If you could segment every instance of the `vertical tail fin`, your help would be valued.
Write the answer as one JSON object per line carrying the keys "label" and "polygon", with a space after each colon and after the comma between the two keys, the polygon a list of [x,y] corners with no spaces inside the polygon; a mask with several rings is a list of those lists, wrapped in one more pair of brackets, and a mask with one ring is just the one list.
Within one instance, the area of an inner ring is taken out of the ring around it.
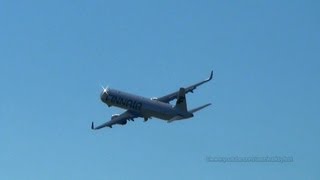
{"label": "vertical tail fin", "polygon": [[185,94],[185,90],[184,88],[180,88],[178,96],[176,103],[175,108],[177,108],[183,111],[187,111],[187,104]]}

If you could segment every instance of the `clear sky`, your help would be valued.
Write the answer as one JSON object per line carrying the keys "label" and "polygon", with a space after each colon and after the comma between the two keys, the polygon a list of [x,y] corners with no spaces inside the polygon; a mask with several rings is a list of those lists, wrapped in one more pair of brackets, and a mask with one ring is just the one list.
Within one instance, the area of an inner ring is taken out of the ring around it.
{"label": "clear sky", "polygon": [[[1,79],[0,108],[0,178],[5,180],[36,179],[56,180],[119,179],[279,179],[320,179],[319,115],[320,89],[320,5],[319,1],[299,1],[295,0],[279,1],[186,1],[166,0],[156,1],[140,0],[136,1],[70,0],[43,1],[39,0],[23,1],[0,0],[0,75]],[[91,120],[98,124],[108,121],[113,113],[122,113],[121,109],[108,107],[99,100],[102,85],[149,97],[164,95],[185,86],[207,78],[212,69],[214,73],[214,80],[200,87],[192,94],[187,95],[188,106],[192,108],[210,102],[214,105],[197,113],[193,119],[169,124],[156,118],[145,123],[140,118],[126,125],[94,131],[90,129]],[[294,161],[290,163],[218,163],[205,161],[207,156],[216,157],[292,156]]]}

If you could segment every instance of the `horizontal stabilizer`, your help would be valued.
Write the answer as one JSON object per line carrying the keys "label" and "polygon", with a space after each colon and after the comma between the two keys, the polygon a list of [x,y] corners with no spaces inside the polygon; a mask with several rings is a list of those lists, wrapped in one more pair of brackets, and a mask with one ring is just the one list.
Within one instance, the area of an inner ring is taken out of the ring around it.
{"label": "horizontal stabilizer", "polygon": [[191,110],[188,112],[192,113],[196,112],[206,107],[211,105],[211,103],[206,104],[204,105]]}

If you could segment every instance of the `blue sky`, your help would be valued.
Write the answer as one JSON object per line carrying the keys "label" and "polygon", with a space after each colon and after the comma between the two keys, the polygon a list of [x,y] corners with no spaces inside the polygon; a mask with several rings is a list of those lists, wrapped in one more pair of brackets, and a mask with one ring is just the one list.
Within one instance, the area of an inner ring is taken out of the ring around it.
{"label": "blue sky", "polygon": [[[0,5],[0,74],[1,78],[0,109],[0,179],[98,179],[293,179],[319,179],[319,136],[319,110],[320,26],[319,1],[313,1],[151,1],[82,1],[13,1],[1,0]],[[214,105],[196,114],[193,119],[169,124],[155,118],[145,123],[141,119],[126,125],[92,132],[90,128],[91,121],[102,123],[110,119],[112,114],[121,113],[121,109],[106,107],[99,99],[101,84],[148,97],[165,95],[179,88],[206,78],[213,69],[215,80],[198,88],[195,93],[186,95],[190,109],[211,101]],[[289,163],[220,163],[206,162],[206,156],[221,157],[244,156],[293,156],[294,162]]]}

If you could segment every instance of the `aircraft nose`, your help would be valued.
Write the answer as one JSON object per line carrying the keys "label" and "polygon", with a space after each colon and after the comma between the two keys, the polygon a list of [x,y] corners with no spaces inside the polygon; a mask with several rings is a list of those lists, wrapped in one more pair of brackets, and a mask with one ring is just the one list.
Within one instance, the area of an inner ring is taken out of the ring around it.
{"label": "aircraft nose", "polygon": [[105,91],[103,91],[100,96],[101,101],[105,102],[108,95]]}

